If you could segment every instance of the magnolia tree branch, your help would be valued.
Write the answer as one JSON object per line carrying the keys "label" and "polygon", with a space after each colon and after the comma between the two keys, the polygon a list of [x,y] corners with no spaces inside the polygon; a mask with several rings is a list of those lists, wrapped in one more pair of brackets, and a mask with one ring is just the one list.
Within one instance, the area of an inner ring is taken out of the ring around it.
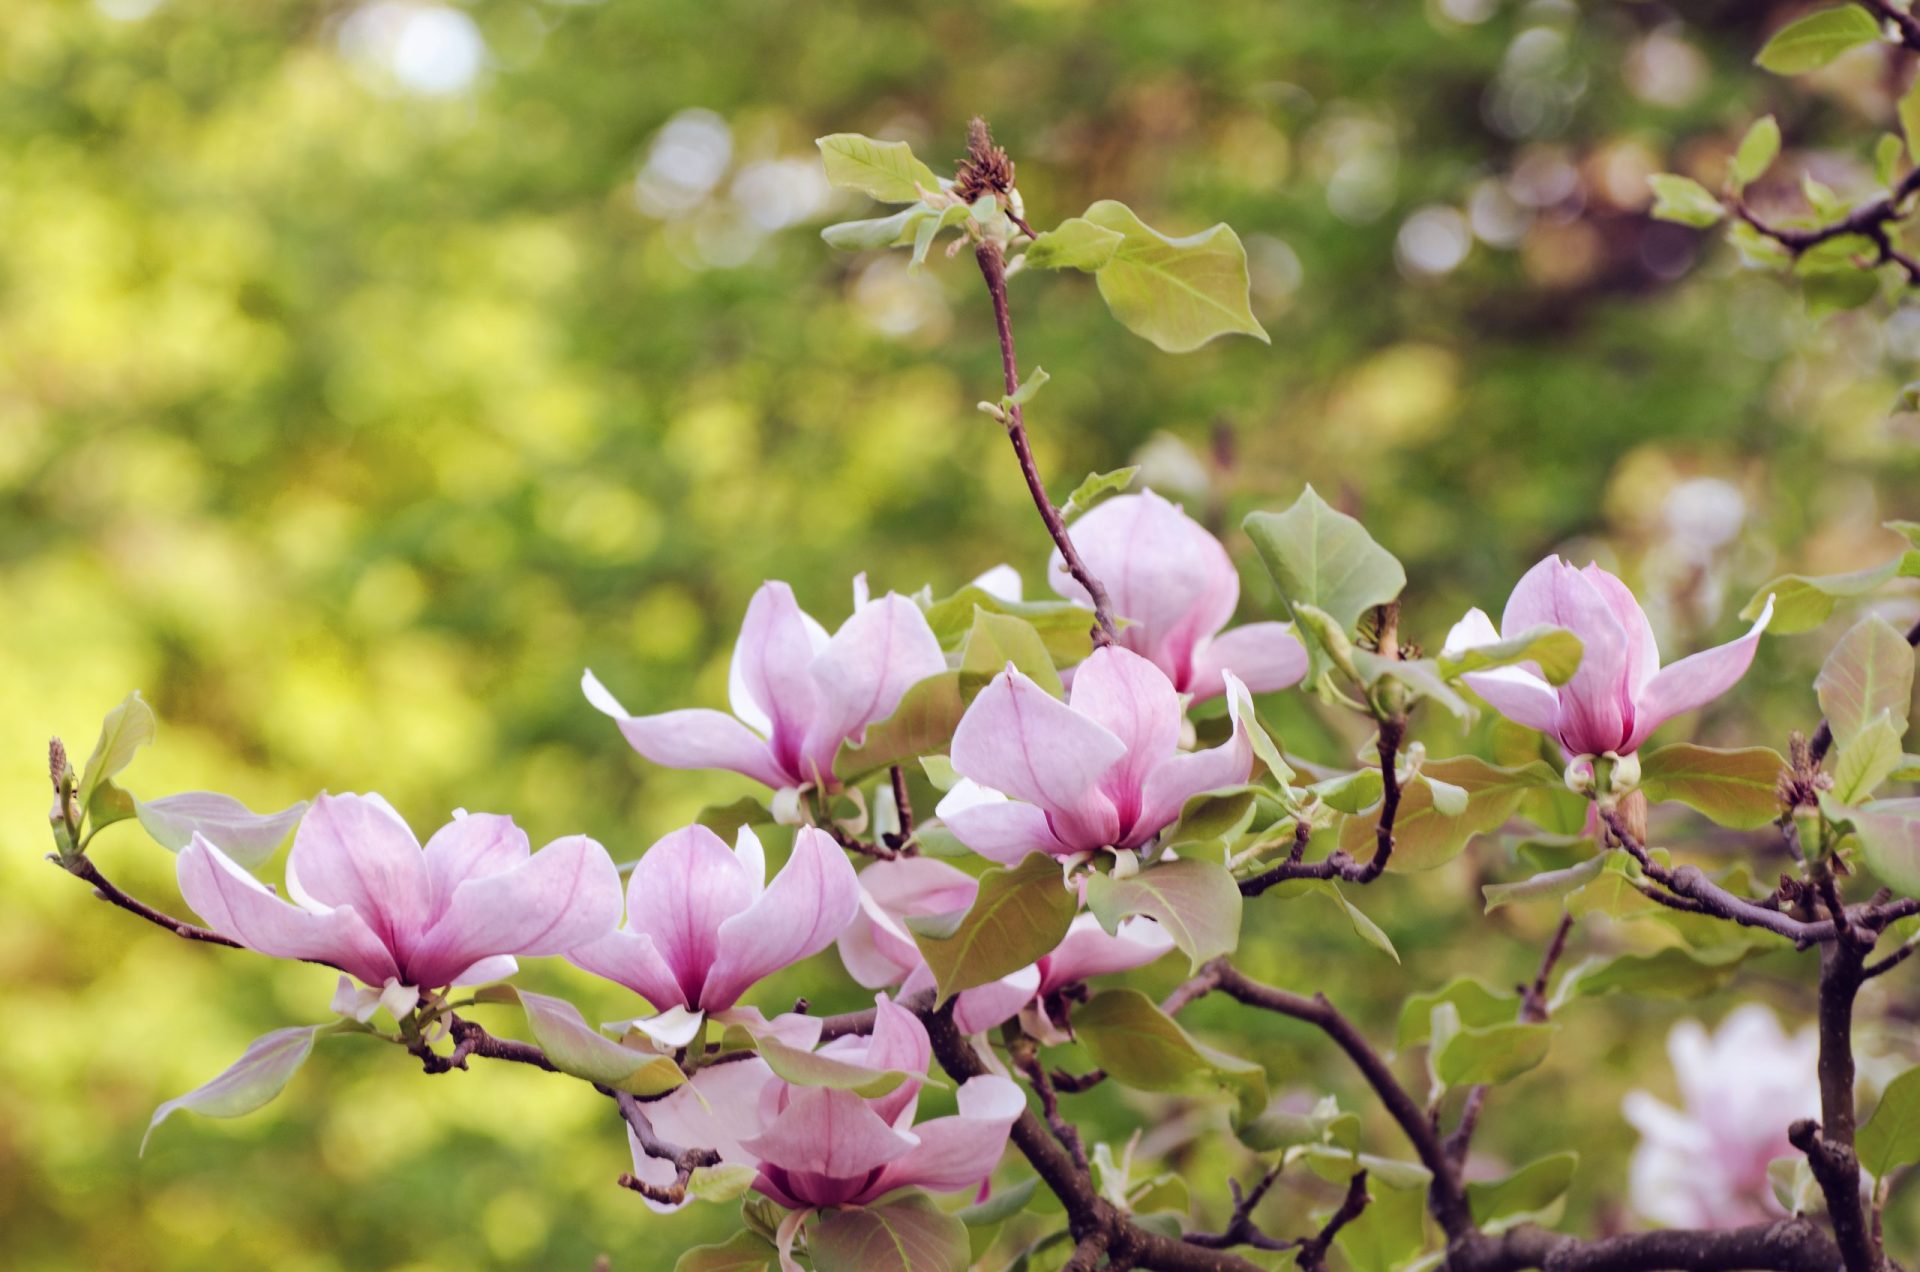
{"label": "magnolia tree branch", "polygon": [[1297,1260],[1302,1272],[1326,1272],[1326,1255],[1334,1239],[1342,1228],[1361,1216],[1371,1199],[1367,1190],[1368,1174],[1363,1169],[1352,1176],[1346,1193],[1340,1205],[1316,1234],[1300,1243]]}
{"label": "magnolia tree branch", "polygon": [[1910,284],[1920,284],[1920,262],[1894,246],[1890,229],[1904,224],[1912,210],[1902,206],[1920,189],[1920,167],[1909,172],[1889,194],[1853,210],[1846,218],[1828,225],[1806,229],[1776,226],[1758,217],[1740,196],[1730,199],[1735,216],[1788,251],[1796,259],[1817,246],[1842,237],[1855,236],[1867,239],[1876,250],[1872,265],[1895,263],[1904,271]]}
{"label": "magnolia tree branch", "polygon": [[1622,1234],[1589,1241],[1531,1226],[1520,1227],[1494,1238],[1477,1234],[1449,1249],[1448,1272],[1519,1272],[1523,1269],[1540,1269],[1544,1272],[1669,1272],[1675,1268],[1695,1272],[1832,1272],[1842,1264],[1838,1248],[1824,1230],[1807,1218],[1791,1218],[1773,1223],[1706,1231],[1674,1229]]}
{"label": "magnolia tree branch", "polygon": [[1884,0],[1859,0],[1884,26],[1891,25],[1894,35],[1900,45],[1910,51],[1920,51],[1920,19]]}
{"label": "magnolia tree branch", "polygon": [[233,948],[241,948],[240,943],[209,929],[173,917],[133,897],[109,881],[82,850],[66,860],[51,855],[47,858],[75,876],[91,884],[97,897],[185,939]]}
{"label": "magnolia tree branch", "polygon": [[637,1098],[626,1092],[598,1088],[614,1098],[624,1119],[644,1153],[651,1158],[668,1162],[675,1167],[675,1179],[671,1185],[654,1185],[628,1174],[622,1174],[618,1181],[620,1185],[660,1204],[677,1205],[685,1201],[692,1174],[696,1169],[718,1165],[722,1159],[717,1151],[707,1148],[685,1148],[659,1139]]}
{"label": "magnolia tree branch", "polygon": [[[1532,981],[1523,987],[1519,1016],[1520,1023],[1544,1023],[1548,1017],[1547,987],[1553,970],[1564,953],[1575,920],[1570,913],[1563,913]],[[1445,1143],[1450,1156],[1463,1167],[1490,1088],[1482,1083],[1469,1089],[1458,1125]]]}
{"label": "magnolia tree branch", "polygon": [[1239,887],[1243,896],[1254,897],[1281,883],[1300,879],[1335,880],[1365,885],[1374,881],[1386,870],[1395,844],[1394,833],[1402,792],[1397,773],[1397,757],[1405,735],[1406,720],[1396,715],[1380,719],[1376,750],[1380,756],[1383,792],[1375,834],[1376,846],[1373,856],[1363,863],[1342,849],[1336,849],[1321,861],[1307,862],[1303,857],[1312,832],[1304,820],[1296,822],[1295,839],[1289,857],[1259,874],[1240,881]]}

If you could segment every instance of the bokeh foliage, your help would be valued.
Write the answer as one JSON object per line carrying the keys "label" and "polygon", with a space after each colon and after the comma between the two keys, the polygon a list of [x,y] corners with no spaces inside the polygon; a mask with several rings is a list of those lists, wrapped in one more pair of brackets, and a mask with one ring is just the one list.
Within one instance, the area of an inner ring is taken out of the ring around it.
{"label": "bokeh foliage", "polygon": [[[512,812],[539,841],[584,829],[625,857],[742,783],[644,767],[576,689],[589,664],[637,711],[722,699],[731,633],[753,585],[779,576],[832,626],[862,569],[878,588],[948,590],[1002,559],[1038,581],[1044,543],[998,428],[972,408],[997,392],[992,337],[971,262],[838,256],[815,230],[864,209],[818,183],[810,139],[842,129],[909,138],[930,160],[959,152],[967,115],[989,114],[1041,225],[1113,196],[1173,233],[1227,219],[1247,240],[1268,347],[1232,340],[1174,359],[1120,332],[1085,279],[1015,279],[1023,357],[1054,376],[1030,417],[1057,494],[1140,453],[1155,484],[1222,528],[1315,482],[1409,565],[1409,633],[1433,646],[1466,604],[1497,605],[1520,570],[1551,548],[1600,557],[1636,582],[1675,652],[1721,637],[1750,588],[1783,568],[1848,569],[1888,555],[1879,521],[1913,513],[1920,421],[1894,408],[1920,342],[1920,309],[1810,318],[1791,284],[1741,273],[1691,231],[1647,220],[1646,173],[1692,171],[1711,183],[1751,117],[1776,112],[1788,136],[1782,178],[1870,181],[1867,144],[1893,113],[1885,67],[1869,53],[1789,84],[1750,68],[1774,6],[1483,0],[933,3],[485,0],[459,8],[487,55],[466,88],[427,94],[401,7],[289,0],[12,0],[0,10],[0,784],[9,811],[0,964],[10,1024],[0,1051],[0,1263],[36,1269],[562,1267],[656,1268],[733,1224],[726,1207],[658,1219],[612,1185],[626,1150],[602,1100],[536,1074],[476,1071],[428,1081],[385,1050],[337,1039],[277,1105],[246,1122],[170,1124],[143,1162],[133,1152],[152,1106],[207,1077],[264,1029],[324,1016],[329,975],[184,945],[102,906],[42,862],[45,735],[86,743],[101,712],[137,685],[161,712],[162,740],[126,778],[143,795],[210,785],[274,808],[320,789],[382,789],[423,829],[457,805]],[[1395,969],[1328,908],[1274,901],[1250,905],[1244,961],[1251,974],[1332,994],[1385,1037],[1403,994],[1469,971],[1497,983],[1529,969],[1551,916],[1508,909],[1481,923],[1476,885],[1502,867],[1491,841],[1437,874],[1384,880],[1365,900],[1401,952]],[[1617,1219],[1630,1132],[1614,1116],[1622,1089],[1669,1084],[1660,1041],[1683,1004],[1600,1002],[1569,1011],[1549,1063],[1494,1103],[1481,1146],[1512,1164],[1577,1143],[1576,1217]],[[1811,719],[1818,635],[1771,641],[1742,690],[1685,734],[1773,742]],[[1109,1139],[1142,1124],[1215,1213],[1240,1150],[1179,1143],[1220,1110],[1102,1092],[1077,1098]],[[1263,1061],[1280,1089],[1357,1091],[1315,1037],[1206,1002],[1186,1022]],[[95,849],[110,874],[171,904],[171,859],[128,823]],[[1359,742],[1289,698],[1262,706],[1294,751],[1334,759]],[[1868,1051],[1913,1049],[1914,993],[1891,985],[1868,1003]],[[829,957],[764,991],[857,1006]],[[548,968],[531,977],[613,1017],[628,1008],[618,991]],[[1753,991],[1803,1020],[1810,991],[1780,969],[1762,970]],[[1771,864],[1759,835],[1709,843]],[[1437,753],[1461,740],[1444,720],[1418,724]],[[1283,1188],[1297,1214],[1331,1195]],[[1244,609],[1269,605],[1254,568]]]}

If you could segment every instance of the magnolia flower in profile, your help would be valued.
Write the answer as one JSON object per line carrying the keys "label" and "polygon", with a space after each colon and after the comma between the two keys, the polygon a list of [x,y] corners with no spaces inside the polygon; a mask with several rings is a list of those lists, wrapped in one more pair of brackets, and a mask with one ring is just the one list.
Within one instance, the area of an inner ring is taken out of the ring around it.
{"label": "magnolia flower in profile", "polygon": [[[1115,614],[1129,621],[1119,632],[1119,643],[1152,661],[1179,691],[1201,701],[1225,693],[1224,672],[1232,671],[1254,693],[1278,690],[1300,682],[1308,667],[1307,654],[1287,623],[1257,622],[1222,632],[1237,607],[1240,579],[1222,543],[1179,507],[1150,490],[1109,499],[1073,522],[1071,540],[1091,573],[1106,588]],[[1071,577],[1057,548],[1049,561],[1049,578],[1056,591],[1068,599],[1091,604],[1087,591]]]}
{"label": "magnolia flower in profile", "polygon": [[[858,882],[845,856],[826,833],[810,826],[798,829],[789,861],[769,885],[763,848],[750,829],[742,827],[732,850],[706,826],[695,824],[663,836],[639,860],[628,883],[625,925],[567,950],[568,961],[639,993],[661,1012],[674,1008],[711,1013],[727,1011],[757,980],[828,947],[852,917],[858,905]],[[618,918],[618,879],[613,884],[615,922]]]}
{"label": "magnolia flower in profile", "polygon": [[1683,1021],[1670,1032],[1667,1046],[1684,1107],[1675,1109],[1642,1090],[1626,1096],[1622,1111],[1642,1135],[1630,1166],[1630,1196],[1634,1208],[1649,1220],[1676,1227],[1732,1227],[1783,1215],[1769,1185],[1768,1163],[1794,1153],[1786,1130],[1797,1118],[1818,1117],[1817,1036],[1811,1027],[1789,1038],[1767,1007],[1749,1003],[1733,1011],[1711,1036],[1697,1021]]}
{"label": "magnolia flower in profile", "polygon": [[379,795],[319,795],[301,822],[287,862],[285,901],[197,832],[177,861],[179,886],[187,903],[213,929],[260,953],[328,964],[379,990],[397,1015],[413,1009],[419,992],[498,979],[516,971],[515,955],[555,955],[611,932],[619,919],[619,872],[602,846],[583,835],[561,839],[532,854],[527,835],[506,815],[461,814],[431,837],[424,849],[398,814]]}
{"label": "magnolia flower in profile", "polygon": [[[923,856],[876,862],[860,872],[861,907],[836,942],[843,962],[853,979],[867,989],[898,985],[901,998],[935,986],[934,978],[904,923],[905,918],[951,913],[972,906],[978,881],[952,866]],[[1173,940],[1155,921],[1143,917],[1128,919],[1109,937],[1092,914],[1077,915],[1061,944],[1037,962],[989,984],[960,992],[956,997],[954,1020],[964,1034],[984,1033],[1075,981],[1145,966],[1173,948]]]}
{"label": "magnolia flower in profile", "polygon": [[1552,736],[1570,757],[1632,754],[1664,722],[1706,704],[1730,689],[1746,672],[1772,613],[1772,599],[1746,636],[1663,667],[1649,620],[1624,583],[1594,563],[1578,569],[1552,555],[1528,571],[1511,593],[1497,633],[1485,612],[1474,608],[1449,632],[1443,652],[1458,653],[1549,624],[1567,629],[1581,639],[1584,654],[1570,682],[1557,688],[1525,666],[1468,673],[1463,679],[1490,705],[1509,720]]}
{"label": "magnolia flower in profile", "polygon": [[1183,724],[1182,698],[1155,663],[1122,647],[1099,648],[1075,670],[1069,702],[1061,702],[1010,664],[975,697],[955,730],[949,758],[962,778],[939,804],[937,814],[962,842],[982,855],[1010,865],[1037,851],[1065,857],[1106,848],[1133,849],[1144,844],[1177,819],[1189,796],[1246,782],[1252,768],[1252,745],[1240,712],[1245,689],[1232,672],[1225,673],[1233,726],[1231,738],[1213,749],[1185,753],[1177,749]]}
{"label": "magnolia flower in profile", "polygon": [[855,611],[832,636],[799,607],[787,583],[765,582],[750,602],[729,666],[732,715],[706,708],[681,709],[648,716],[632,716],[589,670],[581,682],[590,704],[613,718],[636,751],[653,762],[680,769],[720,768],[740,773],[779,791],[809,786],[834,787],[834,759],[843,741],[860,742],[868,724],[891,715],[909,686],[946,668],[943,653],[919,606],[895,593],[869,600],[863,575],[855,583]]}

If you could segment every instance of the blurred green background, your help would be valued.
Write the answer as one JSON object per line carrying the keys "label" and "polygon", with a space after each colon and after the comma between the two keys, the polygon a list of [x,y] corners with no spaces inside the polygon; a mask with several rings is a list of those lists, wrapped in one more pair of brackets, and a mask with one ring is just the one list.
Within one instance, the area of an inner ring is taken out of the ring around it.
{"label": "blurred green background", "polygon": [[[0,931],[0,1265],[27,1269],[458,1268],[656,1269],[735,1223],[731,1206],[657,1218],[612,1184],[627,1152],[606,1101],[547,1075],[490,1068],[429,1080],[396,1051],[332,1040],[277,1104],[239,1123],[179,1119],[135,1157],[152,1106],[210,1076],[266,1028],[325,1018],[331,975],[178,942],[107,907],[43,862],[46,736],[87,749],[102,712],[138,686],[161,714],[162,738],[125,777],[140,795],[211,786],[274,808],[323,788],[383,790],[425,833],[456,806],[512,812],[541,841],[586,830],[624,859],[745,781],[648,769],[577,692],[588,664],[637,712],[723,702],[727,650],[752,587],[782,577],[832,627],[862,569],[879,589],[947,591],[1003,559],[1038,580],[1045,545],[1000,431],[972,408],[998,391],[990,326],[971,262],[831,254],[817,228],[868,209],[825,188],[810,139],[837,130],[906,138],[943,168],[980,111],[1015,155],[1030,217],[1043,226],[1114,196],[1169,233],[1227,220],[1245,237],[1270,348],[1235,339],[1172,358],[1122,332],[1084,278],[1015,279],[1022,357],[1054,377],[1032,414],[1041,465],[1061,497],[1083,473],[1142,458],[1155,485],[1222,528],[1315,482],[1409,564],[1409,633],[1433,648],[1466,604],[1497,609],[1518,573],[1549,549],[1600,558],[1640,587],[1671,654],[1726,638],[1749,590],[1782,568],[1850,569],[1891,555],[1880,519],[1914,515],[1920,419],[1894,410],[1920,345],[1920,307],[1810,317],[1792,284],[1737,272],[1723,247],[1645,217],[1648,172],[1686,170],[1710,182],[1752,116],[1777,111],[1789,137],[1781,191],[1804,169],[1844,191],[1863,186],[1898,76],[1872,51],[1793,83],[1767,79],[1747,59],[1794,5],[1374,0],[827,2],[7,0],[0,17],[0,747],[6,827]],[[1532,967],[1553,915],[1514,909],[1480,920],[1477,884],[1508,867],[1490,840],[1436,875],[1386,878],[1362,899],[1400,946],[1398,969],[1322,907],[1271,900],[1248,908],[1246,964],[1287,986],[1326,989],[1384,1036],[1404,995],[1464,971],[1511,982]],[[1494,1098],[1480,1142],[1491,1169],[1572,1144],[1584,1153],[1570,1217],[1589,1228],[1622,1225],[1628,1130],[1615,1113],[1630,1085],[1672,1094],[1662,1043],[1680,1013],[1720,1014],[1728,1000],[1583,1005],[1544,1068]],[[1217,1108],[1101,1092],[1071,1101],[1108,1140],[1145,1125],[1217,1227],[1227,1173],[1248,1169]],[[1780,742],[1817,714],[1806,685],[1832,633],[1771,641],[1737,695],[1671,733]],[[1191,1017],[1209,1040],[1260,1058],[1286,1089],[1358,1095],[1335,1056],[1303,1031],[1203,1004]],[[171,859],[128,822],[94,849],[108,874],[173,906]],[[1868,1051],[1912,1056],[1920,993],[1893,975],[1864,1000]],[[1341,762],[1359,739],[1286,696],[1261,708],[1301,754]],[[859,1004],[829,955],[759,991],[769,1010],[804,991],[824,1010]],[[1807,1018],[1805,967],[1782,961],[1743,982],[1797,1022]],[[529,974],[613,1019],[632,1001],[562,967]],[[1294,1181],[1271,1204],[1279,1232],[1332,1194]],[[1719,836],[1706,849],[1774,864],[1765,836]],[[1577,953],[1654,939],[1597,925],[1576,935]],[[1243,614],[1267,613],[1265,582],[1249,573]],[[1435,751],[1461,743],[1442,721],[1420,722]],[[1376,1120],[1369,1148],[1404,1151]]]}

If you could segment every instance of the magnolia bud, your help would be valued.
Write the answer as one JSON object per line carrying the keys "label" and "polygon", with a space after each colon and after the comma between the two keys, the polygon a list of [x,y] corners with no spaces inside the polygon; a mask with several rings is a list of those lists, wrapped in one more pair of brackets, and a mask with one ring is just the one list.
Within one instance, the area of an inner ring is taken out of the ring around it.
{"label": "magnolia bud", "polygon": [[1569,762],[1563,774],[1563,780],[1568,789],[1581,796],[1590,797],[1594,794],[1596,787],[1596,776],[1593,756],[1578,756]]}
{"label": "magnolia bud", "polygon": [[1622,756],[1609,752],[1607,758],[1612,761],[1610,789],[1616,795],[1623,795],[1637,788],[1640,782],[1642,773],[1641,763],[1635,751]]}

